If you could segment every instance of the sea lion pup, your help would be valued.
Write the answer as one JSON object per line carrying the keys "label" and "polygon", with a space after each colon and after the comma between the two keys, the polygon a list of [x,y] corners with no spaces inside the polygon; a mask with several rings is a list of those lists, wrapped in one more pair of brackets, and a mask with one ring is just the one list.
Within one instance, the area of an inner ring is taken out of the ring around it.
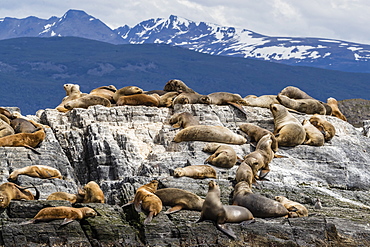
{"label": "sea lion pup", "polygon": [[34,165],[30,166],[27,166],[16,170],[11,173],[8,178],[8,181],[15,181],[18,177],[20,175],[26,175],[31,177],[35,177],[43,179],[50,179],[54,178],[63,179],[63,177],[58,169],[49,166],[41,165]]}
{"label": "sea lion pup", "polygon": [[69,201],[73,204],[77,202],[77,196],[76,194],[72,194],[65,192],[54,192],[48,196],[46,200],[64,200]]}
{"label": "sea lion pup", "polygon": [[251,123],[246,123],[239,125],[239,127],[242,131],[246,133],[250,139],[249,141],[252,142],[258,143],[258,142],[261,138],[267,134],[270,134],[271,136],[272,142],[272,146],[271,147],[274,152],[277,152],[278,150],[278,143],[275,137],[271,131],[268,131],[268,130]]}
{"label": "sea lion pup", "polygon": [[346,117],[343,114],[340,110],[338,106],[338,103],[336,99],[332,97],[331,97],[327,99],[327,103],[331,108],[332,110],[331,115],[332,115],[338,118],[344,120],[342,121],[347,121]]}
{"label": "sea lion pup", "polygon": [[283,105],[288,108],[291,109],[304,113],[309,114],[318,114],[325,115],[326,111],[325,106],[319,101],[315,99],[292,99],[284,95],[280,94],[278,94],[277,98],[281,105]]}
{"label": "sea lion pup", "polygon": [[289,212],[288,217],[292,218],[299,217],[307,217],[308,215],[308,211],[306,207],[299,203],[294,201],[290,200],[283,196],[277,196],[276,195],[275,200],[281,203]]}
{"label": "sea lion pup", "polygon": [[237,205],[245,207],[252,213],[254,217],[262,218],[279,217],[288,215],[288,210],[281,203],[266,197],[259,194],[254,194],[251,189],[247,182],[242,181],[235,185],[233,197],[233,205]]}
{"label": "sea lion pup", "polygon": [[163,205],[167,206],[171,206],[173,208],[168,209],[165,213],[166,214],[174,213],[183,209],[190,210],[201,211],[204,200],[192,192],[176,188],[166,188],[162,189],[158,189],[155,193],[161,200]]}
{"label": "sea lion pup", "polygon": [[83,198],[82,201],[84,203],[104,203],[105,201],[104,193],[103,192],[100,187],[96,182],[92,181],[90,181],[82,188],[84,189],[80,189],[79,188],[77,197],[79,197]]}
{"label": "sea lion pup", "polygon": [[[40,195],[40,194],[36,187],[34,186],[22,187],[18,185],[11,182],[7,182],[0,185],[0,208],[6,208],[9,204],[11,200],[38,200]],[[36,193],[35,197],[27,188],[32,188],[30,187],[35,188],[36,192]]]}
{"label": "sea lion pup", "polygon": [[282,95],[284,95],[292,99],[312,99],[314,98],[310,96],[306,93],[297,87],[291,86],[287,86],[279,93]]}
{"label": "sea lion pup", "polygon": [[15,134],[15,132],[14,130],[9,123],[10,123],[9,119],[5,116],[1,114],[0,115],[0,137],[3,137]]}
{"label": "sea lion pup", "polygon": [[278,142],[279,146],[291,146],[291,147],[299,145],[303,143],[305,139],[306,134],[302,125],[293,115],[291,115],[283,105],[275,104],[271,104],[270,109],[274,118],[274,134]]}
{"label": "sea lion pup", "polygon": [[232,230],[228,229],[224,223],[239,223],[243,222],[248,223],[254,222],[254,218],[251,212],[247,208],[239,206],[233,205],[223,205],[219,198],[221,194],[219,186],[212,180],[208,183],[209,187],[204,203],[202,207],[201,216],[197,222],[201,222],[205,220],[209,220],[213,222],[218,229],[230,237],[235,239],[236,237]]}
{"label": "sea lion pup", "polygon": [[216,178],[216,172],[214,168],[208,165],[191,165],[181,168],[176,168],[174,171],[174,177],[182,177],[184,176],[193,178],[197,179],[210,178]]}
{"label": "sea lion pup", "polygon": [[208,157],[205,161],[204,163],[206,164],[208,163],[214,166],[224,168],[230,168],[234,166],[240,158],[238,158],[236,153],[234,149],[228,145],[224,145],[216,143],[210,143],[203,147],[202,151],[210,153],[214,153]]}
{"label": "sea lion pup", "polygon": [[107,107],[111,107],[111,104],[109,100],[103,97],[95,95],[89,95],[88,93],[88,95],[69,101],[65,104],[64,103],[64,108],[68,109],[66,110],[71,110],[75,108],[82,108],[86,109],[90,106],[98,105],[102,105]]}
{"label": "sea lion pup", "polygon": [[32,220],[22,223],[22,225],[27,224],[29,224],[41,222],[48,222],[54,220],[64,219],[63,223],[60,225],[64,225],[69,223],[73,221],[74,220],[80,220],[89,217],[93,217],[97,216],[97,214],[95,210],[91,208],[87,207],[78,208],[62,206],[57,206],[59,207],[49,207],[41,209]]}
{"label": "sea lion pup", "polygon": [[114,85],[111,85],[107,86],[102,86],[95,89],[91,90],[89,94],[91,95],[95,95],[108,99],[112,104],[116,102],[115,101],[113,97],[115,93],[117,90],[115,86]]}
{"label": "sea lion pup", "polygon": [[[269,172],[270,171],[269,164],[273,158],[274,157],[274,153],[271,147],[272,142],[271,135],[267,134],[261,138],[257,144],[256,149],[256,150],[250,153],[244,157],[244,162],[249,165],[252,169],[253,173],[253,177],[260,179],[264,178]],[[259,177],[257,173],[261,169]]]}
{"label": "sea lion pup", "polygon": [[190,113],[188,112],[183,112],[181,113],[177,113],[172,116],[169,121],[173,128],[186,128],[190,126],[200,125],[198,119]]}
{"label": "sea lion pup", "polygon": [[158,106],[159,104],[159,97],[155,97],[154,95],[138,94],[132,94],[134,95],[123,96],[119,97],[116,103],[117,106],[130,105],[137,106],[135,105],[154,106]]}
{"label": "sea lion pup", "polygon": [[245,144],[247,140],[242,136],[233,132],[229,129],[225,127],[221,126],[199,125],[190,126],[178,132],[174,138],[174,142],[191,141],[195,141],[214,142],[232,144],[240,145]]}
{"label": "sea lion pup", "polygon": [[256,184],[255,175],[254,173],[253,175],[253,171],[251,167],[251,166],[244,162],[242,162],[239,166],[236,172],[235,179],[237,183],[239,183],[243,181],[247,183],[249,187],[252,187],[252,184]]}
{"label": "sea lion pup", "polygon": [[280,104],[276,97],[276,95],[263,95],[258,97],[254,95],[249,95],[245,97],[244,96],[243,101],[241,101],[242,106],[243,105],[255,107],[269,108],[271,104]]}
{"label": "sea lion pup", "polygon": [[133,95],[138,94],[142,94],[143,92],[144,91],[140,88],[136,86],[128,86],[121,88],[115,91],[113,98],[116,103],[120,97],[123,96]]}
{"label": "sea lion pup", "polygon": [[317,128],[307,120],[303,120],[302,124],[304,129],[306,133],[306,138],[303,144],[314,146],[323,146],[325,141],[323,133]]}
{"label": "sea lion pup", "polygon": [[68,102],[76,99],[87,95],[86,93],[82,93],[80,90],[80,86],[77,84],[64,84],[64,86],[63,86],[66,92],[66,96],[62,99],[62,102],[55,108],[59,111],[62,112],[66,112],[69,110],[64,107],[64,105]]}
{"label": "sea lion pup", "polygon": [[336,131],[334,125],[327,121],[324,116],[321,116],[316,114],[312,116],[311,116],[309,120],[311,124],[312,124],[321,131],[321,132],[324,136],[325,141],[330,141],[335,135]]}
{"label": "sea lion pup", "polygon": [[176,79],[171,79],[173,80],[169,80],[165,85],[163,90],[166,91],[170,92],[173,91],[180,93],[196,93],[196,92],[187,86],[183,81]]}
{"label": "sea lion pup", "polygon": [[156,180],[152,180],[151,182],[142,186],[137,189],[135,195],[134,200],[131,201],[122,206],[123,207],[133,204],[134,204],[134,207],[137,212],[141,212],[143,210],[148,213],[148,214],[145,220],[144,219],[144,224],[147,224],[151,222],[153,217],[157,215],[162,209],[162,203],[161,199],[154,193],[157,191],[158,183],[160,183]]}

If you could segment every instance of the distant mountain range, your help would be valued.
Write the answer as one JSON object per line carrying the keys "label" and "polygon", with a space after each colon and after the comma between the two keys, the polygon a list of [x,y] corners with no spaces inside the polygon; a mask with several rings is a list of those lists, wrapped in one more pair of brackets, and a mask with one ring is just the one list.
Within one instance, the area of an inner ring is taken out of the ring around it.
{"label": "distant mountain range", "polygon": [[0,20],[0,40],[24,37],[64,37],[71,36],[85,38],[115,44],[167,44],[184,48],[205,54],[249,58],[291,65],[297,65],[352,72],[370,73],[370,45],[360,44],[338,40],[314,38],[272,37],[262,35],[249,30],[222,26],[204,22],[195,22],[172,15],[168,19],[161,18],[146,20],[132,27],[125,25],[114,30],[111,29],[101,21],[83,11],[75,10],[69,10],[61,17],[52,17],[47,20],[34,17],[29,17],[22,19],[11,18],[7,17]]}

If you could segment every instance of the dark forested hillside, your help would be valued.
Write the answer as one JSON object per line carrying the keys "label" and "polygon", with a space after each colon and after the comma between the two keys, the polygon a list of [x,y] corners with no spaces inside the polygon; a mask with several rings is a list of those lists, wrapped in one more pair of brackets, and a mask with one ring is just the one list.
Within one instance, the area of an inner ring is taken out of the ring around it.
{"label": "dark forested hillside", "polygon": [[175,78],[183,80],[187,85],[200,93],[205,94],[218,91],[227,91],[241,94],[243,97],[250,94],[260,95],[267,94],[276,94],[283,88],[289,85],[293,85],[299,87],[315,98],[326,101],[327,97],[333,97],[339,100],[357,98],[369,99],[370,83],[370,74],[364,73],[350,73],[305,67],[291,66],[249,59],[209,55],[167,45],[150,44],[136,45],[115,45],[81,38],[63,37],[52,38],[19,38],[0,41],[0,106],[19,106],[23,114],[34,114],[38,109],[53,108],[59,104],[65,95],[62,84],[69,83],[80,84],[82,92],[88,92],[92,89],[104,85],[114,85],[118,88],[130,85],[135,85],[147,90],[162,89],[167,81]]}

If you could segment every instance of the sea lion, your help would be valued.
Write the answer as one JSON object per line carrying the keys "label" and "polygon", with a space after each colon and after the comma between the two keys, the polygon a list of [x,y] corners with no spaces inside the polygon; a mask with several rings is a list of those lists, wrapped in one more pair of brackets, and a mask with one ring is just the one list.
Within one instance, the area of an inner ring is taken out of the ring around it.
{"label": "sea lion", "polygon": [[242,100],[242,98],[239,94],[235,94],[227,92],[215,92],[202,97],[200,100],[206,102],[204,103],[219,105],[226,105],[230,103],[230,102],[234,102],[237,103]]}
{"label": "sea lion", "polygon": [[100,187],[96,182],[92,181],[90,181],[81,189],[78,190],[78,196],[83,197],[82,203],[104,203],[105,201],[104,193],[103,192]]}
{"label": "sea lion", "polygon": [[64,86],[63,86],[66,92],[66,96],[62,99],[62,102],[55,108],[59,111],[62,112],[66,112],[69,110],[64,107],[64,105],[68,102],[74,100],[87,95],[86,93],[82,93],[80,90],[80,86],[77,84],[64,84]]}
{"label": "sea lion", "polygon": [[264,135],[269,134],[271,135],[272,142],[272,146],[271,147],[274,152],[277,152],[278,150],[278,143],[275,137],[271,131],[268,131],[268,130],[251,123],[245,123],[240,125],[239,126],[239,127],[242,131],[246,133],[250,139],[250,142],[253,142],[258,143],[258,142]]}
{"label": "sea lion", "polygon": [[336,99],[332,97],[331,97],[327,99],[327,103],[331,108],[332,110],[331,115],[332,115],[338,118],[344,120],[342,121],[347,121],[346,117],[343,114],[340,110],[338,106],[338,103]]}
{"label": "sea lion", "polygon": [[154,193],[157,191],[158,183],[160,183],[156,180],[152,180],[150,183],[143,185],[137,189],[135,195],[134,200],[133,200],[122,206],[123,207],[127,206],[128,205],[134,204],[134,207],[137,212],[141,212],[143,210],[147,212],[148,214],[145,220],[144,219],[144,224],[147,224],[151,222],[153,217],[157,215],[162,209],[162,203],[161,199]]}
{"label": "sea lion", "polygon": [[258,97],[254,95],[249,95],[243,98],[243,101],[239,102],[243,105],[255,107],[269,108],[271,104],[280,104],[276,97],[276,95],[263,95]]}
{"label": "sea lion", "polygon": [[174,171],[174,177],[180,177],[184,176],[198,179],[209,178],[216,178],[216,172],[214,168],[208,165],[192,165],[181,168],[176,168]]}
{"label": "sea lion", "polygon": [[[151,90],[149,91],[143,91],[144,94],[149,94],[147,95],[155,94],[159,94],[157,95],[162,96],[169,92],[164,90]],[[180,94],[178,92],[170,92],[172,93]]]}
{"label": "sea lion", "polygon": [[205,200],[203,204],[200,219],[196,222],[201,222],[205,220],[209,220],[213,222],[218,229],[235,240],[236,237],[232,230],[229,229],[223,224],[228,223],[236,223],[247,222],[249,223],[254,221],[254,218],[252,214],[247,208],[239,206],[231,205],[223,205],[220,199],[221,192],[219,186],[212,180],[208,183],[209,187]]}
{"label": "sea lion", "polygon": [[174,138],[174,142],[191,141],[195,141],[214,142],[232,144],[240,145],[245,144],[247,140],[242,136],[233,132],[229,129],[225,127],[221,126],[199,125],[190,126],[178,132]]}
{"label": "sea lion", "polygon": [[15,133],[32,133],[36,131],[39,127],[39,125],[35,124],[35,122],[31,120],[28,120],[24,118],[20,117],[15,117],[17,118],[12,119],[10,124],[12,128],[13,128]]}
{"label": "sea lion", "polygon": [[111,104],[109,100],[103,97],[95,95],[91,95],[89,94],[82,97],[69,101],[68,102],[64,104],[64,108],[68,109],[66,110],[71,110],[75,108],[82,108],[86,109],[90,106],[98,105],[102,105],[107,107],[111,107]]}
{"label": "sea lion", "polygon": [[188,112],[183,112],[181,113],[177,113],[172,116],[169,121],[173,128],[186,128],[190,126],[200,125],[199,124],[199,122],[197,118],[190,113]]}
{"label": "sea lion", "polygon": [[142,94],[143,92],[144,91],[140,88],[136,86],[128,86],[121,88],[115,91],[113,98],[116,103],[120,97],[123,96],[133,95],[138,94]]}
{"label": "sea lion", "polygon": [[91,90],[89,94],[91,95],[95,95],[108,99],[112,104],[115,103],[114,97],[115,93],[117,90],[115,86],[114,85],[110,85],[108,86],[102,86],[95,89]]}
{"label": "sea lion", "polygon": [[314,98],[310,96],[306,93],[297,87],[291,86],[287,86],[279,93],[282,95],[284,95],[292,99],[312,99]]}
{"label": "sea lion", "polygon": [[[256,149],[256,150],[250,153],[244,157],[244,162],[252,168],[253,173],[253,177],[257,178],[258,179],[264,178],[270,170],[269,165],[269,164],[272,160],[274,156],[274,153],[271,147],[272,141],[271,134],[267,134],[261,138],[257,144]],[[257,173],[260,169],[261,170],[260,174],[258,177]]]}
{"label": "sea lion", "polygon": [[288,215],[288,210],[280,203],[276,201],[266,197],[259,194],[254,194],[251,189],[247,182],[242,181],[235,185],[233,197],[233,205],[237,205],[245,207],[252,213],[254,217],[262,218],[279,217]]}
{"label": "sea lion", "polygon": [[299,203],[294,201],[290,200],[283,196],[276,196],[275,199],[277,201],[284,205],[284,206],[289,212],[288,217],[292,218],[299,217],[307,217],[308,215],[308,211],[306,207]]}
{"label": "sea lion", "polygon": [[[7,182],[0,185],[0,208],[6,208],[9,204],[11,200],[38,200],[40,195],[39,191],[37,190],[35,186],[23,187],[20,186],[11,182]],[[36,192],[36,193],[35,197],[27,188],[31,188],[31,187],[35,188]]]}
{"label": "sea lion", "polygon": [[177,104],[206,104],[204,100],[201,99],[205,96],[197,93],[180,93],[180,94],[176,96],[172,102],[172,107]]}
{"label": "sea lion", "polygon": [[157,94],[161,97],[159,97],[159,102],[158,106],[161,107],[171,107],[175,98],[180,94],[177,92],[166,92],[165,94],[161,95]]}
{"label": "sea lion", "polygon": [[303,113],[310,114],[318,114],[325,115],[326,111],[325,106],[319,101],[315,99],[292,99],[284,95],[280,94],[278,94],[277,98],[281,105],[282,105],[290,109],[292,109]]}
{"label": "sea lion", "polygon": [[164,91],[169,91],[167,92],[174,91],[180,93],[195,93],[195,91],[188,87],[183,81],[176,79],[172,79],[167,82],[164,87]]}
{"label": "sea lion", "polygon": [[11,112],[10,112],[6,109],[2,107],[0,107],[0,114],[3,115],[9,119],[12,119],[13,117]]}
{"label": "sea lion", "polygon": [[130,105],[137,106],[135,105],[154,106],[158,106],[159,104],[159,98],[154,96],[155,95],[137,94],[132,94],[134,95],[123,96],[119,97],[116,102],[116,106]]}
{"label": "sea lion", "polygon": [[80,220],[89,217],[93,217],[97,216],[97,214],[95,210],[91,208],[87,207],[78,208],[62,206],[57,206],[59,207],[49,207],[41,209],[32,220],[28,221],[22,224],[26,224],[42,222],[48,222],[54,220],[64,219],[62,225],[68,224],[74,220]]}
{"label": "sea lion", "polygon": [[13,181],[16,180],[19,175],[26,175],[31,177],[35,177],[43,179],[49,179],[54,178],[63,179],[63,177],[58,169],[49,166],[41,165],[33,165],[31,166],[27,166],[16,170],[11,173],[8,178],[9,181]]}
{"label": "sea lion", "polygon": [[238,158],[236,153],[234,149],[228,145],[224,145],[216,143],[209,143],[204,147],[203,147],[202,151],[210,153],[214,153],[206,159],[204,163],[206,164],[208,163],[214,166],[224,168],[230,168],[234,166],[237,162]]}
{"label": "sea lion", "polygon": [[[5,116],[1,114],[0,115],[0,138],[3,137],[15,134],[15,132],[14,130],[9,123],[10,123],[9,119]],[[6,121],[7,120],[9,121]]]}
{"label": "sea lion", "polygon": [[334,125],[327,121],[325,117],[320,115],[314,114],[316,115],[311,116],[309,120],[311,124],[312,124],[317,128],[319,129],[324,136],[325,141],[330,141],[335,135],[336,131]]}
{"label": "sea lion", "polygon": [[244,162],[242,162],[239,166],[236,172],[235,179],[237,183],[244,181],[245,182],[250,186],[248,187],[252,187],[252,184],[256,184],[255,175],[252,170],[251,166]]}
{"label": "sea lion", "polygon": [[312,124],[311,124],[309,120],[303,120],[302,124],[304,129],[306,133],[306,138],[303,144],[314,146],[323,146],[325,141],[325,139],[323,133],[321,133],[321,131]]}
{"label": "sea lion", "polygon": [[275,104],[271,104],[270,109],[274,118],[274,134],[278,142],[279,146],[296,146],[301,144],[305,141],[306,134],[302,125],[293,115],[291,115],[283,105]]}
{"label": "sea lion", "polygon": [[166,214],[174,213],[183,209],[190,210],[201,211],[204,200],[192,192],[176,188],[166,188],[162,189],[158,189],[155,193],[161,200],[163,205],[167,206],[171,206],[173,208],[168,209],[165,213]]}
{"label": "sea lion", "polygon": [[77,202],[77,196],[76,194],[72,194],[65,192],[55,192],[51,194],[47,197],[47,200],[64,200],[69,201],[73,204]]}
{"label": "sea lion", "polygon": [[0,147],[25,147],[30,149],[39,154],[41,154],[39,152],[34,149],[35,148],[45,139],[46,135],[44,129],[40,127],[33,133],[20,133],[7,136],[3,137],[0,138]]}

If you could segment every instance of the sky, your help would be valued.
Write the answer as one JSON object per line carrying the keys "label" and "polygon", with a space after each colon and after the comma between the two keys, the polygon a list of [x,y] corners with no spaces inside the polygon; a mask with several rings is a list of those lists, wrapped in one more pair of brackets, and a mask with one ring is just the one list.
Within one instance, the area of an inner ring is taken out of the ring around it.
{"label": "sky", "polygon": [[225,1],[217,0],[95,0],[65,0],[61,1],[49,0],[1,0],[0,11],[0,18],[8,17],[23,18],[30,16],[34,16],[44,19],[48,19],[53,16],[61,17],[70,9],[82,10],[100,20],[113,29],[126,25],[133,26],[145,20],[153,18],[168,18],[171,14],[197,22],[202,21],[220,25],[246,29],[268,36],[291,37],[309,37],[335,39],[366,44],[370,44],[370,0],[229,0]]}

